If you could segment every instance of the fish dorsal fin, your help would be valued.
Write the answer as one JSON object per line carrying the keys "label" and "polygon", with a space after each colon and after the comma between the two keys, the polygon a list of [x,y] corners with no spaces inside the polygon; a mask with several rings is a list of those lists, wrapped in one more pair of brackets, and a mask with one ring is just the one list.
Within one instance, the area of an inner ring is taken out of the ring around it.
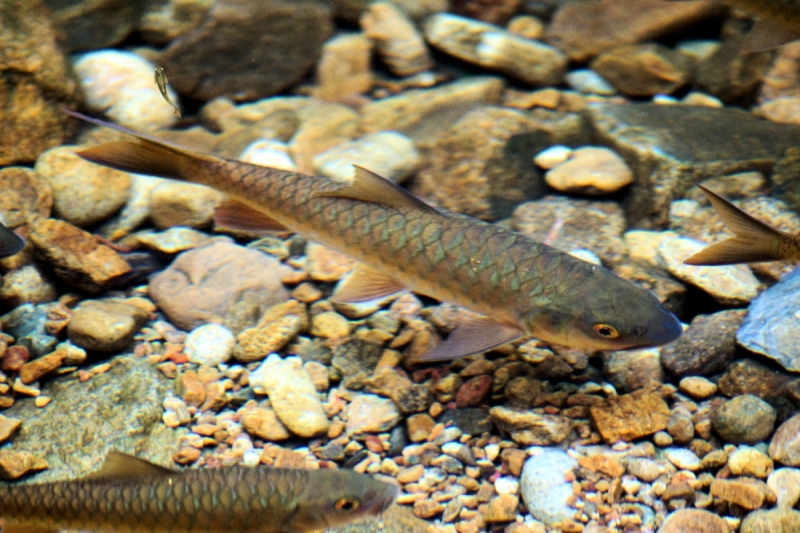
{"label": "fish dorsal fin", "polygon": [[276,232],[291,232],[286,226],[265,214],[239,201],[228,199],[223,202],[215,209],[214,218],[215,225],[220,228],[227,228],[245,231],[258,234],[268,234]]}
{"label": "fish dorsal fin", "polygon": [[354,269],[339,285],[329,301],[341,303],[361,303],[390,297],[406,290],[405,286],[393,278],[361,263],[356,263]]}
{"label": "fish dorsal fin", "polygon": [[169,475],[175,475],[175,471],[156,465],[148,461],[121,452],[111,451],[107,455],[100,469],[88,475],[83,479],[98,480],[108,480],[133,479]]}
{"label": "fish dorsal fin", "polygon": [[415,362],[429,362],[449,360],[485,352],[513,341],[525,335],[522,329],[516,326],[498,322],[484,316],[469,316],[461,321],[445,340],[441,342],[432,350],[427,352],[415,359]]}
{"label": "fish dorsal fin", "polygon": [[792,30],[781,24],[767,20],[759,19],[755,23],[744,39],[742,50],[747,53],[765,51],[773,49],[795,40],[800,39],[800,34]]}
{"label": "fish dorsal fin", "polygon": [[344,198],[384,205],[397,208],[402,207],[409,207],[433,214],[442,215],[437,210],[409,192],[387,179],[365,168],[354,164],[355,171],[352,183],[335,191],[319,193],[320,196],[324,196]]}
{"label": "fish dorsal fin", "polygon": [[786,234],[755,218],[725,199],[703,186],[698,184],[726,225],[736,236],[710,246],[686,259],[684,264],[695,265],[713,266],[775,260],[780,259],[778,255],[778,249],[780,241]]}

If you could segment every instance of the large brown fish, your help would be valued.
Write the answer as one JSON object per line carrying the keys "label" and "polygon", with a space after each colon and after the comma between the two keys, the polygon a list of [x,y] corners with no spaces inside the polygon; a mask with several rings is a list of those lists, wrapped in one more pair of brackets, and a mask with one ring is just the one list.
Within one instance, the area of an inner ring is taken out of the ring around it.
{"label": "large brown fish", "polygon": [[393,503],[399,491],[394,486],[348,470],[300,470],[241,466],[173,471],[125,454],[111,452],[100,470],[82,479],[50,483],[0,485],[0,521],[3,533],[54,533],[60,530],[76,530],[109,533],[295,533],[327,529],[366,516],[379,514]]}
{"label": "large brown fish", "polygon": [[222,213],[228,223],[236,219],[240,227],[267,215],[283,226],[359,260],[359,266],[339,287],[331,300],[342,302],[363,302],[395,294],[407,289],[464,307],[483,316],[463,320],[447,339],[419,359],[424,360],[445,360],[483,352],[528,335],[556,344],[594,350],[615,350],[664,344],[676,339],[682,332],[679,321],[649,292],[599,266],[595,266],[505,228],[461,215],[440,212],[389,181],[357,166],[352,184],[263,167],[194,152],[153,138],[71,112],[73,116],[134,135],[136,140],[109,143],[79,151],[78,155],[88,160],[122,170],[202,183],[224,192],[241,204]]}
{"label": "large brown fish", "polygon": [[736,236],[712,245],[684,260],[684,264],[714,266],[778,260],[800,261],[800,236],[788,234],[760,221],[702,185],[698,185],[706,195],[726,225]]}

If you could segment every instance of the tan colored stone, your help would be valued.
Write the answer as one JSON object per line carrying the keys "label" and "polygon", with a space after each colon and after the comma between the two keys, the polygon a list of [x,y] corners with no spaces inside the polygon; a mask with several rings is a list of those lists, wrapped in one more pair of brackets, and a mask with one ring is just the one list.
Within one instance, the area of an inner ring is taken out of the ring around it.
{"label": "tan colored stone", "polygon": [[26,384],[32,383],[49,373],[57,369],[62,365],[64,358],[63,354],[55,352],[25,363],[20,369],[19,374],[20,380]]}
{"label": "tan colored stone", "polygon": [[376,43],[377,53],[392,73],[398,76],[409,76],[430,69],[433,65],[433,61],[422,37],[411,20],[399,7],[389,2],[374,2],[369,5],[360,18],[360,23],[366,35]]}
{"label": "tan colored stone", "polygon": [[164,229],[176,226],[184,226],[194,228],[202,228],[210,225],[216,208],[224,199],[224,194],[203,185],[173,181],[169,180],[159,184],[152,191],[150,201],[150,218],[155,226],[160,229]]}
{"label": "tan colored stone", "polygon": [[29,452],[4,449],[0,451],[0,478],[7,480],[17,479],[27,473],[43,470],[49,467],[46,460],[35,456]]}
{"label": "tan colored stone", "polygon": [[715,479],[712,483],[710,489],[711,495],[741,506],[747,509],[752,510],[761,508],[766,503],[774,503],[777,498],[775,494],[764,482],[755,479],[742,477],[737,479]]}
{"label": "tan colored stone", "polygon": [[419,442],[424,441],[428,438],[436,423],[428,414],[422,413],[420,414],[412,415],[406,421],[409,440],[413,442]]}
{"label": "tan colored stone", "polygon": [[87,350],[109,352],[121,350],[130,344],[134,337],[149,318],[149,314],[140,308],[120,301],[104,300],[86,300],[75,311],[67,327],[67,332],[71,342]]}
{"label": "tan colored stone", "polygon": [[484,513],[484,519],[487,523],[506,522],[514,520],[516,516],[519,504],[519,498],[511,494],[501,494],[490,501]]}
{"label": "tan colored stone", "polygon": [[289,439],[290,434],[286,428],[279,420],[273,409],[263,408],[259,407],[246,412],[242,418],[242,425],[247,433],[253,436],[269,441],[277,441]]}
{"label": "tan colored stone", "polygon": [[180,379],[182,399],[187,405],[199,407],[205,402],[206,396],[205,386],[198,378],[197,373],[193,370],[187,370],[181,374]]}
{"label": "tan colored stone", "polygon": [[666,519],[658,531],[662,533],[729,533],[729,529],[725,521],[716,514],[702,509],[680,509],[670,514]]}
{"label": "tan colored stone", "polygon": [[0,442],[3,442],[7,440],[20,428],[22,424],[21,420],[15,418],[7,417],[0,415]]}
{"label": "tan colored stone", "polygon": [[643,391],[637,391],[630,394],[609,398],[602,404],[589,407],[590,418],[606,442],[611,443],[619,441],[631,441],[657,432],[666,429],[670,415],[669,408],[664,400],[657,394]]}
{"label": "tan colored stone", "polygon": [[583,147],[574,151],[569,159],[546,173],[545,180],[550,186],[559,191],[565,192],[595,195],[609,194],[617,191],[633,182],[633,175],[631,170],[622,158],[609,149],[600,147]]}

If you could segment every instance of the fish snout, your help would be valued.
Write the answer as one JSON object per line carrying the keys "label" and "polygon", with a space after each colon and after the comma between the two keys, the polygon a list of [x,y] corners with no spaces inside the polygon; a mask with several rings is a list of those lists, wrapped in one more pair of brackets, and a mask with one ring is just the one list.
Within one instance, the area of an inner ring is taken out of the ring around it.
{"label": "fish snout", "polygon": [[671,312],[663,308],[659,320],[655,321],[644,335],[643,344],[650,346],[660,346],[671,342],[679,338],[683,332],[683,328],[679,319]]}

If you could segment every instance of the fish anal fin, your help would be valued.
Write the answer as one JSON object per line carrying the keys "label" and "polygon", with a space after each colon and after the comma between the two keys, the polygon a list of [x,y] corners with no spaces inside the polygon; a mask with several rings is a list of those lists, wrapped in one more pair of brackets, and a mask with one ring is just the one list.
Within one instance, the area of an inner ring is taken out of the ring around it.
{"label": "fish anal fin", "polygon": [[448,337],[433,349],[415,359],[415,362],[428,362],[449,360],[485,352],[493,349],[523,337],[525,333],[517,326],[498,322],[484,316],[470,316],[458,324]]}
{"label": "fish anal fin", "polygon": [[752,28],[747,34],[744,39],[742,50],[749,53],[771,50],[800,38],[800,34],[778,23],[762,19],[755,21]]}
{"label": "fish anal fin", "polygon": [[386,298],[405,291],[406,287],[395,279],[362,263],[356,263],[354,270],[339,284],[329,300],[335,303],[361,303]]}
{"label": "fish anal fin", "polygon": [[259,234],[265,234],[277,232],[292,232],[286,226],[265,214],[238,201],[228,199],[223,202],[215,209],[214,218],[215,225],[220,228],[227,228]]}
{"label": "fish anal fin", "polygon": [[107,455],[102,465],[98,470],[87,475],[84,479],[101,480],[140,479],[140,478],[169,475],[176,475],[175,471],[160,466],[134,456],[115,451],[111,451]]}
{"label": "fish anal fin", "polygon": [[320,196],[326,196],[344,198],[384,205],[397,208],[404,207],[410,207],[433,214],[442,215],[437,210],[409,192],[387,179],[365,168],[355,165],[353,183],[337,190],[319,193]]}
{"label": "fish anal fin", "polygon": [[16,522],[14,521],[7,521],[4,519],[0,519],[0,528],[2,529],[2,533],[57,533],[60,531],[58,528],[54,529],[44,528],[40,526],[34,526]]}

